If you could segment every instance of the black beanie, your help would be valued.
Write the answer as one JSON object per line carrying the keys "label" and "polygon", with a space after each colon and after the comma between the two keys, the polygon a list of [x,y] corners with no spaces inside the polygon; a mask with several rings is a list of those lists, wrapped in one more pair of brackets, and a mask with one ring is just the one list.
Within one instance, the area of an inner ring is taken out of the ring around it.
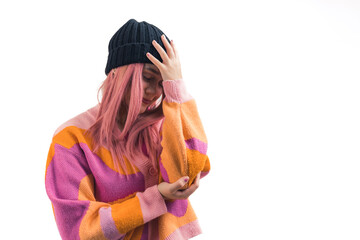
{"label": "black beanie", "polygon": [[[106,75],[114,68],[124,65],[135,63],[152,63],[145,54],[149,52],[161,62],[162,60],[160,55],[155,48],[152,43],[153,40],[156,40],[166,52],[166,49],[161,39],[161,35],[164,34],[160,29],[153,25],[146,22],[147,21],[138,22],[134,19],[130,19],[114,34],[110,40],[108,47],[108,57],[105,72]],[[170,43],[170,41],[166,35],[165,36]]]}

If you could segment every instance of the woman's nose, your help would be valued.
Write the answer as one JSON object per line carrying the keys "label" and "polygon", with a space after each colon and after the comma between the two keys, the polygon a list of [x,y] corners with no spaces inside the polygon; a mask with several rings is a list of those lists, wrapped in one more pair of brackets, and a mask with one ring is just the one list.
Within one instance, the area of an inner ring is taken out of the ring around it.
{"label": "woman's nose", "polygon": [[151,84],[147,89],[146,87],[146,93],[149,95],[155,96],[154,95],[158,97],[162,94],[162,90],[163,91],[161,86],[156,86],[155,84]]}

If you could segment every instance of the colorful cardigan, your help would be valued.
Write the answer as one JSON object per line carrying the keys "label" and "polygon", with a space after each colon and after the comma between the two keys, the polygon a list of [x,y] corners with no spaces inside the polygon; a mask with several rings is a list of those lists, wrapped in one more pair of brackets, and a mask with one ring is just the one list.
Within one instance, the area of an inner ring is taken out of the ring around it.
{"label": "colorful cardigan", "polygon": [[[83,133],[95,122],[99,105],[93,107],[62,124],[54,133],[48,154],[45,173],[45,185],[47,194],[51,202],[56,223],[62,239],[70,240],[81,239],[102,239],[117,240],[121,239],[158,240],[188,239],[194,237],[202,232],[196,215],[188,199],[182,200],[164,200],[156,186],[163,181],[172,183],[184,176],[190,177],[187,187],[191,185],[200,171],[202,179],[211,169],[207,153],[207,139],[197,109],[195,100],[187,93],[183,79],[163,81],[165,97],[163,104],[164,119],[161,129],[161,138],[162,151],[158,161],[159,169],[153,168],[149,160],[145,160],[134,169],[126,178],[123,169],[119,172],[115,168],[109,149],[102,147],[95,153],[91,147],[92,139]],[[126,158],[125,164],[130,164]]]}

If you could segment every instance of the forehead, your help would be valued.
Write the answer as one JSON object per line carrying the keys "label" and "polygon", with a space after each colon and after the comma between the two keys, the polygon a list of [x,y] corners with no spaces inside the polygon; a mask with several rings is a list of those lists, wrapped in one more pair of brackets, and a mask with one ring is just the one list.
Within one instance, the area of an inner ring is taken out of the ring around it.
{"label": "forehead", "polygon": [[151,64],[145,64],[144,69],[145,70],[149,72],[153,72],[152,73],[160,75],[160,73],[158,69],[155,65]]}

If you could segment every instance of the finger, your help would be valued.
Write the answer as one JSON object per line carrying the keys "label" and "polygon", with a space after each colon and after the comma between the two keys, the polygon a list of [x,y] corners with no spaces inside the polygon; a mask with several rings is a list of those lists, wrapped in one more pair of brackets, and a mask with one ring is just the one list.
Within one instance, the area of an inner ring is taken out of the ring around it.
{"label": "finger", "polygon": [[175,54],[174,55],[174,51],[172,47],[168,41],[164,34],[161,37],[163,43],[166,49],[167,55],[168,53],[169,58],[173,58]]}
{"label": "finger", "polygon": [[176,192],[187,183],[189,178],[187,177],[183,177],[181,178],[175,182],[171,184],[169,189],[171,190],[169,191],[175,193]]}
{"label": "finger", "polygon": [[151,53],[147,52],[146,56],[147,56],[152,63],[160,70],[162,64],[158,59],[154,57]]}
{"label": "finger", "polygon": [[170,43],[173,49],[175,56],[176,57],[178,57],[178,51],[175,45],[173,40],[171,40]]}
{"label": "finger", "polygon": [[200,183],[200,174],[198,174],[195,180],[191,186],[188,188],[194,188],[195,190],[199,187]]}
{"label": "finger", "polygon": [[165,62],[169,60],[169,58],[167,54],[160,44],[158,43],[154,40],[152,42],[156,50],[157,50],[161,57],[164,63]]}
{"label": "finger", "polygon": [[195,180],[194,184],[198,186],[199,187],[201,175],[201,172],[199,172]]}
{"label": "finger", "polygon": [[180,190],[176,191],[174,194],[176,198],[180,198],[184,199],[188,198],[191,194],[195,192],[195,191],[198,187],[194,184],[187,189],[182,191]]}
{"label": "finger", "polygon": [[191,193],[188,189],[183,191],[178,191],[173,194],[175,198],[176,199],[184,199],[188,198],[191,194]]}

